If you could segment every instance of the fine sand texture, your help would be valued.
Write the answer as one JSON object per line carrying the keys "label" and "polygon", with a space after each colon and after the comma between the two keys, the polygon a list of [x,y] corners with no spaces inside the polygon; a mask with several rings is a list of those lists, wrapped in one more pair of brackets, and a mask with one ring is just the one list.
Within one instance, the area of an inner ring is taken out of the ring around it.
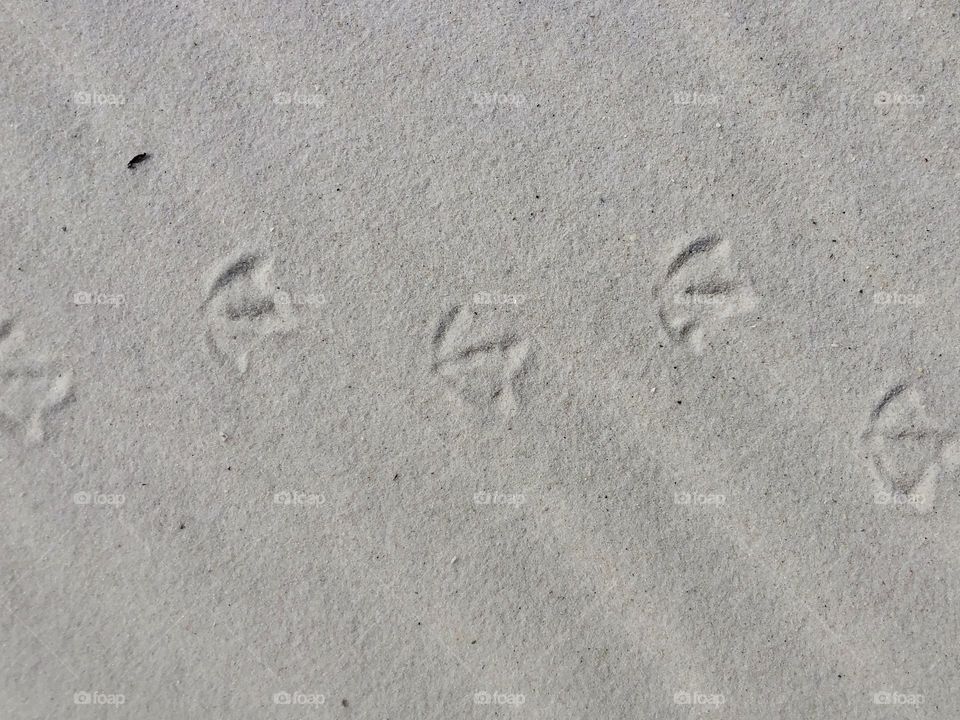
{"label": "fine sand texture", "polygon": [[0,139],[0,717],[4,720],[223,718],[529,719],[957,719],[960,715],[960,13],[954,2],[535,2],[202,2],[198,0],[9,0],[2,9]]}

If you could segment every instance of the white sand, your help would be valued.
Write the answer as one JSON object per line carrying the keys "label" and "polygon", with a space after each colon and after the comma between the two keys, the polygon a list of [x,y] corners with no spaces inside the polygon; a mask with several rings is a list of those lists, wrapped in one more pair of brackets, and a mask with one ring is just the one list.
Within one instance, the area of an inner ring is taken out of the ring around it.
{"label": "white sand", "polygon": [[0,315],[0,558],[0,718],[737,718],[954,718],[960,715],[960,274],[958,270],[958,12],[952,4],[535,4],[87,2],[15,3],[3,9]]}

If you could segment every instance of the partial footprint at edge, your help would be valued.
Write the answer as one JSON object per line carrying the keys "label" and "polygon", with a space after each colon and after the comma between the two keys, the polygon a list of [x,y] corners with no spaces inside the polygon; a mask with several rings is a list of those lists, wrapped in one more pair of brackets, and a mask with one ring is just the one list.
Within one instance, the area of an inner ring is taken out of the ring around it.
{"label": "partial footprint at edge", "polygon": [[46,438],[46,423],[48,416],[71,400],[73,396],[72,372],[65,370],[58,370],[55,364],[42,354],[28,354],[25,348],[25,335],[13,320],[0,321],[0,428],[15,437],[21,438],[26,444],[38,444]]}
{"label": "partial footprint at edge", "polygon": [[907,505],[921,512],[927,512],[932,506],[939,477],[943,471],[955,468],[960,460],[960,448],[956,434],[944,428],[929,417],[919,391],[905,383],[894,386],[872,411],[868,426],[861,438],[865,455],[875,482],[875,501],[881,504]]}
{"label": "partial footprint at edge", "polygon": [[455,306],[441,321],[433,337],[433,371],[443,379],[461,399],[483,412],[495,413],[506,417],[518,412],[519,402],[514,383],[524,370],[528,359],[530,343],[509,334],[496,334],[492,338],[478,339],[473,333],[473,313],[461,306]]}
{"label": "partial footprint at edge", "polygon": [[654,289],[659,321],[669,337],[675,342],[689,347],[696,353],[702,352],[706,334],[717,327],[724,319],[751,311],[757,304],[756,296],[749,284],[741,275],[732,259],[730,244],[715,235],[705,235],[687,244],[673,256],[661,280]]}
{"label": "partial footprint at edge", "polygon": [[248,369],[250,353],[268,337],[291,331],[297,326],[290,304],[282,301],[284,296],[277,291],[273,275],[273,260],[260,254],[248,252],[236,255],[217,264],[203,304],[207,321],[206,342],[213,355],[219,359],[234,364],[242,375]]}

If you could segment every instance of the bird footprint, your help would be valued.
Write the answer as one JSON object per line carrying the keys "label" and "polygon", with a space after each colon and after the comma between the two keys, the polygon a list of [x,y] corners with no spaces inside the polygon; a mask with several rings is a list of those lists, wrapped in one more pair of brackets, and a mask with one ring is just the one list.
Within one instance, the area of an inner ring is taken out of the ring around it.
{"label": "bird footprint", "polygon": [[506,417],[518,411],[519,399],[515,384],[527,365],[530,346],[529,340],[522,340],[511,334],[499,334],[479,340],[473,332],[474,321],[472,312],[456,305],[441,319],[433,338],[433,370],[463,400],[482,411],[495,413]]}
{"label": "bird footprint", "polygon": [[705,235],[688,244],[672,258],[661,280],[654,289],[659,321],[669,337],[676,342],[687,346],[697,353],[702,352],[706,334],[717,327],[723,319],[748,312],[757,305],[756,297],[748,283],[742,279],[731,257],[731,246],[716,235]]}
{"label": "bird footprint", "polygon": [[267,337],[291,331],[297,326],[290,304],[283,301],[284,295],[277,292],[273,275],[273,260],[256,253],[241,253],[222,262],[215,269],[203,304],[207,319],[206,342],[213,355],[217,358],[234,364],[241,374],[247,371],[250,352]]}
{"label": "bird footprint", "polygon": [[58,370],[54,363],[42,355],[28,354],[25,349],[25,336],[23,331],[10,319],[0,322],[0,427],[15,437],[20,437],[27,444],[38,444],[46,438],[46,423],[48,416],[72,399],[72,374],[67,370]]}
{"label": "bird footprint", "polygon": [[883,504],[904,504],[923,512],[931,509],[940,473],[955,466],[960,455],[956,434],[944,428],[929,417],[919,391],[905,383],[894,386],[872,411],[867,429],[862,436],[863,447],[876,485],[876,502]]}

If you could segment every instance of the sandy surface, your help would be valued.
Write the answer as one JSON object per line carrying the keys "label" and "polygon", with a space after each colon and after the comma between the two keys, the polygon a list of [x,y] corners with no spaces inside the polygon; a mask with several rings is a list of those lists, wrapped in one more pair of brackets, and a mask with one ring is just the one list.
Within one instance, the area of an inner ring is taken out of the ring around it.
{"label": "sandy surface", "polygon": [[954,719],[960,712],[960,280],[958,276],[958,11],[951,3],[637,3],[381,3],[13,2],[3,9],[0,285],[0,718],[61,718],[915,718]]}

